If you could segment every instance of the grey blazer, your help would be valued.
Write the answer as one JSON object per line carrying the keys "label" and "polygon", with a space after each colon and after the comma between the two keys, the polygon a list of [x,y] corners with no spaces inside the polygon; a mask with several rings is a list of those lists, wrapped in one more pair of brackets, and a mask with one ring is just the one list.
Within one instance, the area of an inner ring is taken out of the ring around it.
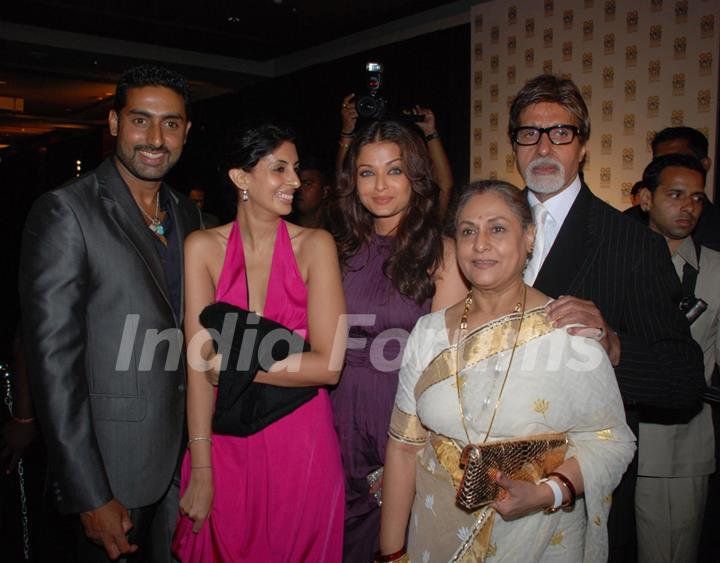
{"label": "grey blazer", "polygon": [[[25,348],[33,401],[48,450],[51,492],[61,513],[76,513],[99,507],[114,497],[130,509],[157,502],[168,488],[178,461],[184,424],[185,374],[182,353],[181,319],[174,317],[162,264],[137,205],[110,158],[93,171],[37,199],[24,228],[19,279]],[[202,226],[200,214],[191,202],[171,191],[171,204],[180,246],[188,233]]]}

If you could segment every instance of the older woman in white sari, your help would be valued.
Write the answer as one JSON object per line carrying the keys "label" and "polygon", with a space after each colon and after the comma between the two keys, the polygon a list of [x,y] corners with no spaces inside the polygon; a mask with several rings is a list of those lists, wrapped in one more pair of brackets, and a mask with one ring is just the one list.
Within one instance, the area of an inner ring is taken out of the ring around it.
{"label": "older woman in white sari", "polygon": [[[561,561],[604,561],[608,558],[606,522],[613,491],[632,458],[636,440],[627,425],[613,369],[601,346],[592,338],[598,330],[589,328],[577,335],[555,328],[544,312],[549,298],[523,283],[522,273],[534,239],[535,229],[525,196],[515,187],[504,182],[488,181],[471,184],[460,199],[456,221],[456,241],[459,266],[472,287],[466,299],[451,307],[420,318],[406,347],[390,432],[384,478],[379,561],[443,562],[448,561]],[[507,474],[498,467],[490,469],[488,481],[500,491],[484,506],[467,510],[457,504],[456,495],[462,480],[461,452],[468,443],[484,445],[515,439],[529,440],[534,444],[552,439],[555,447],[525,464],[523,471]]]}

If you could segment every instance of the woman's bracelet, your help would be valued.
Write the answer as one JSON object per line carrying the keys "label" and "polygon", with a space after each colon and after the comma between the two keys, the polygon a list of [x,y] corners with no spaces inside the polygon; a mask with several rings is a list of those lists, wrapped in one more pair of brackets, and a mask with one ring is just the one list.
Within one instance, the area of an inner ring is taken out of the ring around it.
{"label": "woman's bracelet", "polygon": [[380,551],[377,552],[375,556],[374,561],[378,563],[384,563],[398,561],[409,561],[409,558],[407,556],[407,551],[405,545],[401,549],[396,552],[389,554],[385,555],[381,555]]}
{"label": "woman's bracelet", "polygon": [[549,477],[553,476],[557,478],[564,487],[568,490],[569,494],[569,500],[561,505],[562,509],[567,511],[572,510],[575,504],[576,500],[576,492],[575,488],[573,484],[568,477],[561,473],[557,472],[552,472],[548,474],[548,478]]}
{"label": "woman's bracelet", "polygon": [[341,131],[340,133],[340,137],[343,138],[350,139],[354,138],[354,132],[348,133]]}
{"label": "woman's bracelet", "polygon": [[563,496],[562,491],[559,484],[554,480],[548,477],[540,480],[537,484],[544,484],[548,486],[552,491],[554,500],[552,505],[543,509],[545,513],[551,514],[557,512],[561,508],[563,500]]}
{"label": "woman's bracelet", "polygon": [[187,446],[189,449],[190,445],[194,442],[201,441],[206,441],[210,443],[211,446],[212,444],[212,439],[208,437],[200,436],[196,437],[191,437],[188,441]]}
{"label": "woman's bracelet", "polygon": [[436,131],[433,132],[427,135],[425,135],[425,142],[427,143],[435,139],[440,139],[440,134]]}

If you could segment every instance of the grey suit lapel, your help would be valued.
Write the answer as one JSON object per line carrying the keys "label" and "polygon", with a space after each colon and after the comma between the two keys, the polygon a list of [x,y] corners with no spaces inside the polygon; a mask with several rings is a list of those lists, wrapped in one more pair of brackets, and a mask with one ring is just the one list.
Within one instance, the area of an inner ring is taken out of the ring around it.
{"label": "grey suit lapel", "polygon": [[120,176],[111,159],[106,159],[97,170],[99,185],[100,196],[109,215],[116,223],[143,260],[171,310],[172,306],[169,297],[169,291],[160,259],[153,245],[152,237],[129,190]]}

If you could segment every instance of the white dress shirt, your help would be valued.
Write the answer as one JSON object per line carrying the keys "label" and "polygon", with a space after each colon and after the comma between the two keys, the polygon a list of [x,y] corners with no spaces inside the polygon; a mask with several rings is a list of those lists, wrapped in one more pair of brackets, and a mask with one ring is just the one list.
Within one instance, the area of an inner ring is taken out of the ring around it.
{"label": "white dress shirt", "polygon": [[[538,229],[544,229],[544,238],[542,262],[540,264],[540,268],[548,255],[551,248],[581,188],[581,182],[579,176],[576,176],[569,186],[560,192],[552,196],[542,203],[548,212],[544,225],[537,225]],[[538,209],[534,206],[540,202],[533,192],[528,189],[528,201],[532,209]]]}

